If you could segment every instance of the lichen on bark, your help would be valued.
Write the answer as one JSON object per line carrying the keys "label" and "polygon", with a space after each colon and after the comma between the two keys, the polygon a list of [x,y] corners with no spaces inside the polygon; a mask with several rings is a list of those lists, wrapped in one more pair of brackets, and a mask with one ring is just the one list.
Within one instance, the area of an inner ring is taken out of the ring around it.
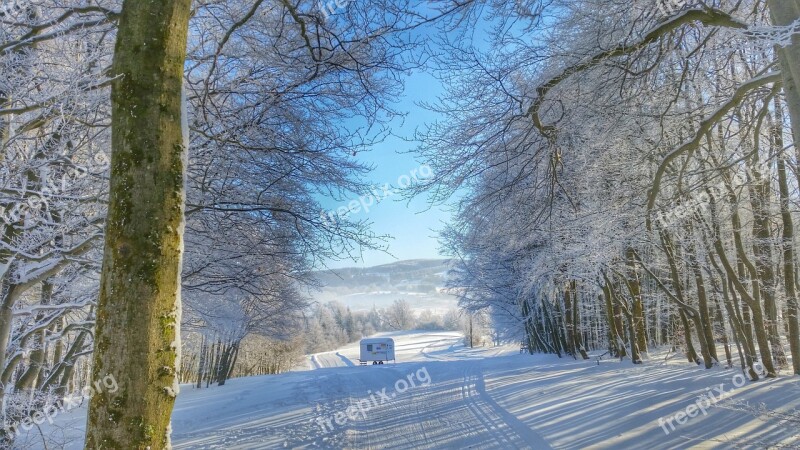
{"label": "lichen on bark", "polygon": [[94,377],[113,375],[120,386],[116,392],[99,392],[91,399],[86,442],[86,448],[160,449],[169,447],[169,425],[175,394],[164,389],[173,386],[177,371],[180,318],[180,280],[184,200],[184,180],[186,143],[182,89],[190,0],[139,1],[125,0],[120,15],[113,70],[118,77],[112,87],[112,152],[109,206],[97,322]]}

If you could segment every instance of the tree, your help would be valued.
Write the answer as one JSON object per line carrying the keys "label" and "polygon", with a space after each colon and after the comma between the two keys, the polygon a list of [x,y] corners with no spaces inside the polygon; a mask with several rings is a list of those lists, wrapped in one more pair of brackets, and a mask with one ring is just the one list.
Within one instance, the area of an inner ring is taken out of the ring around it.
{"label": "tree", "polygon": [[[790,147],[786,138],[798,125],[795,57],[800,46],[792,25],[800,12],[798,1],[763,0],[703,2],[661,14],[651,1],[614,2],[587,0],[581,2],[530,0],[505,4],[491,3],[491,14],[483,14],[483,2],[465,3],[465,11],[441,35],[438,62],[449,91],[434,108],[446,117],[422,132],[419,153],[435,170],[436,178],[415,191],[431,190],[438,201],[457,191],[465,191],[452,224],[443,235],[446,248],[462,261],[454,287],[462,287],[461,301],[474,310],[484,309],[523,332],[532,349],[554,353],[573,352],[585,341],[589,349],[604,346],[637,362],[653,343],[685,346],[687,358],[708,368],[717,363],[716,345],[733,341],[740,352],[743,371],[755,380],[754,361],[761,361],[768,377],[776,376],[784,361],[784,336],[793,354],[799,352],[794,231],[798,198],[786,172]],[[492,23],[490,52],[464,38],[468,27],[484,20]],[[580,310],[597,311],[599,318],[589,317]]]}
{"label": "tree", "polygon": [[8,445],[14,437],[13,425],[27,415],[59,400],[71,387],[83,388],[83,381],[74,376],[88,368],[85,355],[91,351],[99,253],[105,209],[107,162],[108,77],[105,71],[110,61],[115,13],[105,1],[86,3],[70,1],[62,2],[6,2],[0,12],[0,64],[4,68],[0,77],[0,355],[2,413],[5,422],[0,445]]}
{"label": "tree", "polygon": [[413,328],[415,323],[415,317],[410,305],[406,300],[399,299],[394,301],[389,307],[386,312],[385,317],[386,322],[389,327],[394,330],[409,330]]}
{"label": "tree", "polygon": [[86,448],[168,448],[170,417],[178,387],[178,370],[180,342],[180,277],[183,240],[184,180],[188,141],[185,106],[182,93],[184,67],[191,2],[187,0],[148,2],[125,0],[122,7],[112,70],[116,77],[112,87],[112,150],[109,206],[98,309],[94,366],[94,377],[114,376],[120,388],[115,392],[102,392],[91,399],[87,429]]}
{"label": "tree", "polygon": [[[421,0],[352,3],[335,11],[321,10],[318,3],[233,0],[226,2],[199,2],[193,10],[185,75],[191,152],[187,168],[187,223],[184,280],[190,313],[193,300],[219,306],[246,323],[260,322],[244,331],[287,340],[286,327],[303,303],[294,288],[310,281],[308,274],[320,261],[359,254],[359,247],[374,246],[374,237],[364,222],[330,221],[320,217],[320,197],[344,198],[370,189],[360,177],[368,169],[354,157],[387,134],[381,125],[395,114],[388,101],[401,93],[400,72],[420,64],[408,55],[423,42],[409,39],[408,31],[435,19],[418,14]],[[108,94],[113,80],[122,86],[112,65],[120,2],[115,0],[38,0],[11,3],[0,8],[0,211],[0,338],[3,412],[9,424],[85,386],[95,343],[93,328],[102,254],[98,248],[106,219],[111,106]],[[377,327],[355,317],[350,331],[369,332]],[[203,324],[209,336],[220,325],[211,320]],[[137,126],[137,133],[155,135],[151,127]],[[236,351],[227,350],[231,367],[236,361]],[[236,291],[235,299],[226,302],[224,295]],[[226,347],[236,348],[235,333]],[[117,208],[114,227],[121,224]],[[441,15],[460,7],[444,8]],[[143,50],[122,45],[122,50]],[[120,203],[119,191],[111,200]]]}

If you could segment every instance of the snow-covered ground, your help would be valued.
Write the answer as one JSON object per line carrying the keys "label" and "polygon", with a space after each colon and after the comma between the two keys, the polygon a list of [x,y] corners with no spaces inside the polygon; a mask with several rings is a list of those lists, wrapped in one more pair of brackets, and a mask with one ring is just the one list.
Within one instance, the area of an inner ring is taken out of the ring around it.
{"label": "snow-covered ground", "polygon": [[[773,380],[742,384],[739,371],[720,368],[706,370],[672,358],[668,363],[654,356],[643,366],[633,367],[628,360],[579,361],[551,356],[522,355],[513,347],[470,349],[463,346],[461,337],[455,333],[395,333],[398,363],[379,366],[357,366],[358,345],[309,357],[309,369],[280,375],[230,380],[226,386],[198,390],[184,385],[173,414],[173,442],[176,449],[343,448],[562,449],[607,448],[611,449],[756,448],[800,448],[800,378],[786,376]],[[81,448],[80,436],[86,411],[77,410],[56,420],[71,448]]]}

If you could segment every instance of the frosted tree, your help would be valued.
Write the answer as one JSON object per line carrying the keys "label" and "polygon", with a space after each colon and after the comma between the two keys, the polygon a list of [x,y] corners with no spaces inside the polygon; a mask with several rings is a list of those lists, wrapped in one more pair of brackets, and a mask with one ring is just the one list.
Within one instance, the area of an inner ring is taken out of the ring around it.
{"label": "frosted tree", "polygon": [[[607,336],[592,336],[592,346],[608,345],[610,352],[639,360],[653,343],[675,342],[679,335],[689,359],[711,367],[719,361],[715,345],[721,340],[731,361],[730,341],[736,343],[744,370],[755,380],[754,361],[759,360],[772,377],[785,362],[781,324],[785,324],[792,353],[798,349],[793,224],[796,216],[797,192],[786,171],[787,161],[796,156],[787,145],[793,98],[791,55],[796,47],[794,2],[720,2],[687,6],[666,17],[652,2],[574,2],[469,3],[441,39],[440,68],[450,94],[433,107],[446,117],[421,135],[420,156],[435,168],[437,178],[417,191],[432,190],[437,201],[463,189],[468,192],[445,239],[449,250],[463,258],[464,302],[490,309],[523,327],[533,347],[554,352],[581,347],[574,339],[576,329],[594,329],[599,324],[580,312],[599,312]],[[469,41],[468,29],[478,23],[491,23],[491,53]],[[492,293],[497,279],[508,280],[502,296]]]}
{"label": "frosted tree", "polygon": [[396,330],[408,330],[413,328],[416,321],[413,311],[409,303],[405,300],[395,300],[389,307],[386,312],[384,318],[389,328]]}
{"label": "frosted tree", "polygon": [[14,2],[0,14],[0,191],[0,302],[0,366],[4,421],[3,440],[11,441],[18,430],[8,427],[65,392],[75,373],[85,369],[85,354],[90,347],[96,295],[99,247],[101,242],[107,172],[107,69],[112,43],[108,35],[116,15],[106,1],[89,6],[71,2]]}

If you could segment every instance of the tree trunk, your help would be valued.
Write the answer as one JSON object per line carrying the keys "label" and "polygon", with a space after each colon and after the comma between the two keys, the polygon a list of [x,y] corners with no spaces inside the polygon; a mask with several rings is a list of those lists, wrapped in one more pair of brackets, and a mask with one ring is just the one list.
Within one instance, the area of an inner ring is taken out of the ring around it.
{"label": "tree trunk", "polygon": [[[626,320],[627,326],[627,335],[630,347],[630,355],[633,364],[640,364],[643,362],[641,358],[638,346],[635,321],[631,306],[627,302],[621,295],[617,295],[613,288],[611,291],[613,299],[619,307]],[[628,280],[625,280],[629,290],[630,290],[630,284]]]}
{"label": "tree trunk", "polygon": [[629,276],[626,282],[632,298],[634,327],[636,334],[636,341],[640,354],[647,355],[648,349],[647,340],[646,321],[644,315],[644,308],[639,277],[637,272],[633,249],[627,249],[626,259],[629,269]]}
{"label": "tree trunk", "polygon": [[220,339],[218,339],[217,342],[212,344],[212,348],[209,369],[207,373],[206,387],[209,387],[211,383],[216,382],[216,375],[218,372],[218,367],[220,359],[221,351],[222,344]]}
{"label": "tree trunk", "polygon": [[723,315],[721,301],[718,295],[714,297],[716,301],[714,316],[715,328],[715,333],[721,340],[725,352],[726,360],[726,367],[730,368],[733,366],[732,359],[732,355]]}
{"label": "tree trunk", "polygon": [[[694,276],[696,288],[698,296],[698,307],[700,327],[697,329],[701,344],[705,343],[704,353],[709,353],[703,357],[710,356],[713,360],[718,361],[709,310],[704,278],[702,275],[702,271],[694,253],[692,247],[688,253],[690,267]],[[711,361],[706,361],[706,367],[710,368]]]}
{"label": "tree trunk", "polygon": [[573,316],[572,321],[574,329],[573,331],[574,347],[584,360],[590,359],[587,353],[585,344],[587,340],[581,331],[582,328],[581,323],[580,305],[576,281],[572,281],[572,289],[573,299],[572,304],[573,308],[572,312]]}
{"label": "tree trunk", "polygon": [[202,388],[202,382],[205,371],[205,367],[206,363],[208,349],[207,348],[207,341],[204,335],[201,340],[200,352],[198,366],[197,379],[196,384],[196,388]]}
{"label": "tree trunk", "polygon": [[112,70],[117,77],[112,86],[112,153],[109,203],[99,301],[93,371],[95,379],[113,375],[119,387],[115,392],[103,391],[93,395],[90,404],[86,441],[86,448],[162,449],[170,447],[169,422],[176,395],[180,344],[180,281],[184,220],[184,182],[188,138],[182,88],[191,0],[166,0],[154,1],[124,0],[120,17]]}
{"label": "tree trunk", "polygon": [[785,319],[788,323],[788,336],[792,358],[793,371],[795,375],[800,375],[800,326],[798,322],[798,301],[795,276],[793,238],[794,227],[789,206],[789,195],[786,170],[785,155],[780,155],[778,162],[778,167],[782,209],[783,231],[783,257],[784,281],[787,300],[786,315]]}
{"label": "tree trunk", "polygon": [[[791,209],[786,164],[786,156],[783,152],[782,138],[777,138],[779,143],[781,152],[778,156],[777,164],[783,234],[782,238],[783,260],[784,287],[786,295],[786,315],[784,319],[787,323],[789,344],[792,357],[792,367],[795,375],[800,375],[800,326],[798,322],[798,302],[796,289],[794,243],[794,227]],[[780,112],[780,103],[776,102],[776,110]]]}
{"label": "tree trunk", "polygon": [[[767,373],[767,377],[773,378],[777,376],[770,348],[766,325],[761,304],[761,296],[760,279],[756,268],[747,255],[742,239],[740,230],[742,229],[741,221],[738,210],[738,196],[730,183],[726,183],[731,209],[731,221],[734,245],[736,250],[738,273],[734,270],[727,257],[721,238],[718,225],[714,225],[713,237],[714,241],[714,250],[719,258],[729,278],[752,313],[753,326],[755,333],[755,339],[758,344],[761,361]],[[741,281],[739,275],[745,272],[749,275],[752,291],[752,295]],[[713,196],[710,203],[713,209],[715,204]]]}
{"label": "tree trunk", "polygon": [[229,368],[226,374],[226,379],[229,379],[233,377],[234,371],[238,360],[240,348],[240,341],[235,341],[233,349],[233,355],[229,364]]}
{"label": "tree trunk", "polygon": [[605,305],[608,328],[608,349],[611,356],[615,357],[619,356],[619,350],[617,345],[619,332],[616,327],[616,324],[614,316],[614,309],[612,304],[611,295],[609,291],[609,288],[605,283],[602,288]]}
{"label": "tree trunk", "polygon": [[618,333],[615,337],[616,341],[616,346],[619,352],[618,355],[621,361],[627,354],[624,337],[625,331],[623,324],[621,301],[618,299],[617,294],[612,283],[606,274],[604,272],[603,276],[605,283],[604,293],[607,293],[610,300],[614,304],[613,313],[615,326],[614,327]]}
{"label": "tree trunk", "polygon": [[572,284],[570,281],[567,285],[564,291],[564,323],[566,338],[566,352],[575,358],[576,358],[577,350],[575,345],[576,341],[575,332],[576,334],[575,324],[573,321],[574,317],[573,308]]}
{"label": "tree trunk", "polygon": [[[784,81],[783,86],[791,120],[792,130],[795,143],[800,135],[800,87],[800,42],[800,38],[795,33],[792,37],[792,44],[785,48],[776,48]],[[800,18],[800,0],[768,0],[768,5],[770,9],[773,24],[780,26],[789,26]],[[800,146],[794,144],[797,163],[795,170],[795,175],[800,185]]]}
{"label": "tree trunk", "polygon": [[[772,363],[767,334],[764,324],[763,314],[760,305],[756,299],[751,296],[739,280],[736,274],[727,259],[722,243],[717,239],[714,244],[718,256],[729,277],[747,305],[749,306],[753,314],[756,341],[757,341],[762,360],[762,363],[767,372],[767,377],[775,378],[777,374]],[[754,295],[758,294],[758,288],[754,285]],[[758,284],[754,280],[754,284]]]}
{"label": "tree trunk", "polygon": [[742,330],[746,339],[745,343],[747,347],[748,354],[751,355],[755,362],[759,357],[755,345],[755,337],[753,331],[753,323],[749,306],[745,303],[739,301],[735,285],[729,278],[729,282],[731,295],[737,308],[736,311],[741,311],[741,318]]}
{"label": "tree trunk", "polygon": [[[13,309],[15,301],[14,290],[18,288],[8,280],[8,277],[4,277],[0,283],[0,295],[0,364],[2,364],[1,371],[6,369],[7,350],[11,337],[13,322]],[[0,385],[0,399],[6,390]]]}
{"label": "tree trunk", "polygon": [[780,339],[778,321],[778,309],[776,304],[775,295],[777,286],[773,264],[770,200],[771,194],[769,178],[762,174],[757,159],[758,152],[754,152],[753,161],[748,164],[754,182],[747,184],[753,215],[753,222],[752,226],[754,263],[759,279],[760,295],[763,300],[765,319],[769,341],[775,362],[778,366],[783,366],[787,363]]}
{"label": "tree trunk", "polygon": [[561,344],[556,326],[548,307],[549,302],[543,298],[541,303],[542,303],[543,316],[549,329],[552,341],[553,348],[558,357],[561,358],[563,348]]}
{"label": "tree trunk", "polygon": [[687,318],[684,310],[680,308],[679,313],[681,321],[684,331],[684,338],[686,346],[686,356],[688,361],[699,365],[699,358],[693,343],[692,338],[691,325]]}
{"label": "tree trunk", "polygon": [[[15,390],[20,391],[29,390],[35,387],[46,358],[45,345],[45,340],[46,328],[36,333],[34,340],[33,348],[30,353],[28,368],[16,382]],[[40,303],[44,305],[49,304],[52,296],[53,286],[48,280],[42,283],[40,298]],[[41,313],[37,315],[37,321],[44,319]]]}
{"label": "tree trunk", "polygon": [[[560,346],[564,352],[569,354],[570,350],[567,341],[565,329],[564,313],[560,302],[557,297],[553,303],[555,310],[555,314],[553,314],[554,334],[559,341]],[[570,355],[574,357],[574,353]]]}
{"label": "tree trunk", "polygon": [[71,379],[73,367],[78,356],[83,349],[83,345],[88,334],[86,331],[81,331],[77,336],[65,354],[63,360],[57,361],[55,366],[41,386],[41,390],[44,391],[52,387],[58,396],[62,396],[66,394],[67,390],[67,386],[66,382]]}
{"label": "tree trunk", "polygon": [[[784,80],[784,89],[792,124],[793,136],[800,137],[800,90],[800,84],[800,37],[795,33],[792,37],[792,44],[785,48],[777,48]],[[770,9],[773,24],[784,27],[791,25],[800,17],[800,0],[768,0],[767,3]]]}
{"label": "tree trunk", "polygon": [[[710,257],[712,263],[722,279],[723,289],[724,303],[739,352],[744,354],[744,358],[742,362],[742,367],[746,369],[752,381],[758,381],[758,375],[754,369],[753,364],[757,356],[755,350],[752,334],[745,331],[745,325],[749,326],[743,319],[740,313],[740,305],[733,282],[726,276],[724,271],[720,268],[713,257]],[[748,308],[745,304],[744,309]]]}
{"label": "tree trunk", "polygon": [[642,364],[643,362],[641,358],[636,337],[635,322],[633,314],[626,314],[628,329],[629,344],[631,348],[631,359],[634,364]]}

